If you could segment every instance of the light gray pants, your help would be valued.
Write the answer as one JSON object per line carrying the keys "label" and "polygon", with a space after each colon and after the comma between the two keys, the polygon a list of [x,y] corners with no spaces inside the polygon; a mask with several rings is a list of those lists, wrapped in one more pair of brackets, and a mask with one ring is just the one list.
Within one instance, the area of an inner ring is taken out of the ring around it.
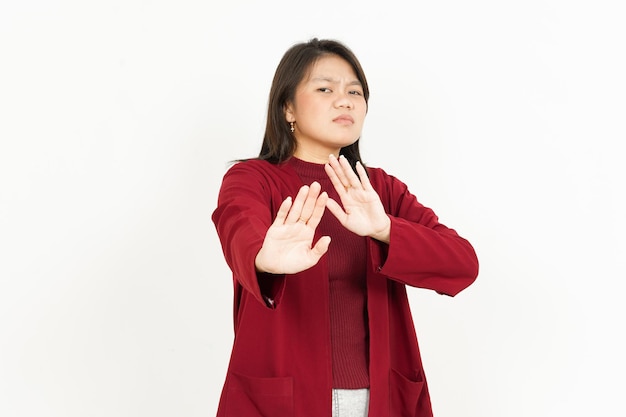
{"label": "light gray pants", "polygon": [[369,389],[366,388],[362,389],[332,389],[332,417],[368,417],[369,399]]}

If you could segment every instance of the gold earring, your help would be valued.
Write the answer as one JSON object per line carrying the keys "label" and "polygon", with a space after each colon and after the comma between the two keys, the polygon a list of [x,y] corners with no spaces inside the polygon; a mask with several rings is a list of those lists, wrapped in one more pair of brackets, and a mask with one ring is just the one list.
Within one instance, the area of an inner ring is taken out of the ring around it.
{"label": "gold earring", "polygon": [[294,122],[290,122],[290,131],[293,133],[295,131]]}

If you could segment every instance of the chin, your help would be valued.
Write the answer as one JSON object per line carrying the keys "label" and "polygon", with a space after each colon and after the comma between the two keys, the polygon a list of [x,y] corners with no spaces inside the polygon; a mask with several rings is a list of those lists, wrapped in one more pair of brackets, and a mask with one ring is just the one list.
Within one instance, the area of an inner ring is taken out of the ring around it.
{"label": "chin", "polygon": [[359,140],[358,136],[357,138],[350,138],[349,140],[343,141],[343,145],[341,145],[342,148],[345,147],[349,146],[353,144]]}

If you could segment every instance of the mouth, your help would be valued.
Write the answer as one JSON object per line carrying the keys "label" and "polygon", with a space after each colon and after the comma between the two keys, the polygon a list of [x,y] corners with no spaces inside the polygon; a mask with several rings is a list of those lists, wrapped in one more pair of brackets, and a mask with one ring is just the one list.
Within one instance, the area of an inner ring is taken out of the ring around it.
{"label": "mouth", "polygon": [[341,124],[349,125],[354,124],[354,120],[351,116],[347,115],[342,115],[337,117],[332,121]]}

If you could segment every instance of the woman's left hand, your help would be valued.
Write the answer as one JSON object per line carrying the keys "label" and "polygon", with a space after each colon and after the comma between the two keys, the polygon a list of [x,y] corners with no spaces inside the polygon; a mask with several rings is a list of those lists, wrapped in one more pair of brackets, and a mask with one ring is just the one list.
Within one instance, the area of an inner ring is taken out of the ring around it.
{"label": "woman's left hand", "polygon": [[356,166],[357,175],[352,169],[346,158],[341,155],[338,160],[334,155],[330,155],[329,162],[325,166],[325,170],[340,198],[343,208],[335,200],[329,199],[325,205],[344,227],[356,234],[362,236],[368,236],[389,244],[390,230],[390,220],[376,191],[372,188],[364,167],[357,161]]}

